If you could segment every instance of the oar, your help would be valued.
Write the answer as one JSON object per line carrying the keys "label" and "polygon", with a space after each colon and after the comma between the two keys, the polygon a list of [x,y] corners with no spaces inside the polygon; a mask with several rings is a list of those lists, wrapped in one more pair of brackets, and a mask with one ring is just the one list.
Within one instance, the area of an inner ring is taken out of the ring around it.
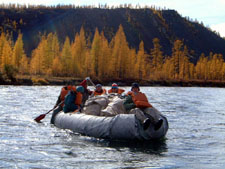
{"label": "oar", "polygon": [[65,102],[63,101],[61,102],[55,107],[47,112],[47,113],[39,115],[39,116],[34,119],[35,121],[39,123],[42,119],[44,119],[47,114],[54,110],[63,103]]}
{"label": "oar", "polygon": [[86,77],[86,80],[90,80],[89,81],[94,87],[96,87],[96,86],[90,78],[91,77]]}

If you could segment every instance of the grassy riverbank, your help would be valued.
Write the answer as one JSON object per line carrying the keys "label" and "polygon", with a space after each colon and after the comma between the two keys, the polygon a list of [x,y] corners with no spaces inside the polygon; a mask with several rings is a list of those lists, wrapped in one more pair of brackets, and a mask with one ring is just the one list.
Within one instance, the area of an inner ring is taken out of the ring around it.
{"label": "grassy riverbank", "polygon": [[[59,77],[39,76],[21,75],[17,75],[14,81],[10,80],[3,80],[3,78],[0,82],[0,85],[61,85],[72,84],[77,85],[83,80],[82,78],[66,77]],[[184,81],[180,80],[166,81],[161,81],[145,80],[142,80],[138,81],[134,81],[140,83],[140,85],[145,86],[177,86],[192,87],[196,86],[201,87],[225,87],[225,81],[206,81],[194,80]],[[134,80],[130,79],[114,79],[103,81],[98,80],[96,79],[92,79],[95,84],[100,83],[106,86],[110,86],[113,82],[117,82],[120,86],[130,86]],[[89,85],[91,85],[90,82]]]}

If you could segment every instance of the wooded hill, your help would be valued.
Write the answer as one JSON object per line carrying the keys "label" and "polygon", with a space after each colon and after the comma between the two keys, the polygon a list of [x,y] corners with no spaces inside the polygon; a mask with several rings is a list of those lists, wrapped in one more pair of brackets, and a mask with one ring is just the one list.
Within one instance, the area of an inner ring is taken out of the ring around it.
{"label": "wooded hill", "polygon": [[67,36],[71,40],[73,40],[76,34],[80,32],[81,27],[83,26],[86,38],[92,41],[97,27],[100,33],[102,30],[109,43],[115,35],[120,25],[121,24],[125,33],[129,46],[138,50],[140,42],[143,41],[146,52],[150,52],[153,47],[153,39],[158,38],[162,47],[163,56],[171,56],[173,47],[175,40],[181,40],[187,47],[189,51],[189,59],[194,63],[196,63],[202,53],[208,56],[210,52],[219,53],[225,56],[225,39],[221,38],[217,33],[212,31],[201,23],[192,20],[188,18],[181,17],[175,10],[166,10],[151,8],[138,8],[140,7],[131,8],[126,5],[120,8],[115,8],[111,7],[110,9],[106,6],[97,8],[91,7],[58,6],[54,7],[36,6],[21,6],[11,5],[7,6],[3,4],[0,8],[0,32],[13,32],[14,41],[16,40],[19,32],[23,33],[23,41],[26,55],[31,57],[31,51],[36,48],[41,40],[41,35],[48,34],[52,32],[57,34],[60,43],[63,44]]}
{"label": "wooded hill", "polygon": [[[137,9],[125,8],[107,9],[95,8],[76,8],[72,6],[44,7],[31,6],[28,8],[21,6],[16,7],[10,6],[10,8],[4,8],[1,12],[2,16],[1,21],[2,23],[0,37],[0,84],[16,84],[17,80],[16,75],[23,76],[38,77],[55,77],[64,78],[68,77],[82,79],[89,76],[94,80],[104,83],[115,81],[130,82],[134,81],[143,82],[177,83],[184,82],[188,84],[198,82],[198,83],[219,82],[224,85],[225,83],[225,66],[223,50],[224,40],[204,26],[196,21],[192,22],[179,16],[175,11],[163,10],[156,10],[153,8]],[[37,81],[37,78],[31,81]]]}

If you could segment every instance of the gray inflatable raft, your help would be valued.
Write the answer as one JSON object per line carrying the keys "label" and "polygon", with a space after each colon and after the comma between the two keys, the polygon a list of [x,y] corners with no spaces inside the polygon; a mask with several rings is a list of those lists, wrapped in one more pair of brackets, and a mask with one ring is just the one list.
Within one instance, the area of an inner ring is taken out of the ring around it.
{"label": "gray inflatable raft", "polygon": [[144,140],[142,141],[148,140],[159,139],[165,136],[167,132],[168,128],[168,123],[167,118],[160,114],[160,118],[164,121],[159,129],[155,131],[152,123],[145,131],[142,125],[139,121],[134,114],[119,114],[115,116],[111,117],[96,116],[92,115],[87,115],[83,113],[75,114],[69,113],[65,113],[61,111],[61,112],[55,114],[52,120],[55,126],[59,128],[72,130],[73,132],[92,137],[105,139],[116,140]]}

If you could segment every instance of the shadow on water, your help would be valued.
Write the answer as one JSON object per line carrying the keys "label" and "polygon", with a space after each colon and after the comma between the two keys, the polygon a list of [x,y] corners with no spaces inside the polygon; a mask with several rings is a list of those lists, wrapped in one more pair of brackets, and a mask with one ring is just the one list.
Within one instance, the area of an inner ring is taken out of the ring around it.
{"label": "shadow on water", "polygon": [[140,152],[149,154],[160,155],[168,150],[166,142],[167,139],[165,138],[159,139],[161,140],[143,141],[115,141],[102,139],[90,138],[84,136],[83,142],[84,141],[90,144],[90,143],[96,145],[94,146],[103,147],[113,148],[120,152],[121,149],[128,148],[132,152]]}
{"label": "shadow on water", "polygon": [[131,141],[127,142],[111,141],[105,141],[105,143],[103,143],[109,147],[114,148],[120,150],[118,149],[124,148],[128,148],[133,152],[139,152],[151,154],[160,155],[162,153],[167,151],[167,149],[166,140],[164,139],[160,140],[148,141]]}
{"label": "shadow on water", "polygon": [[167,141],[166,137],[159,140],[145,141],[141,141],[137,140],[133,141],[118,141],[103,139],[96,138],[82,135],[78,133],[75,133],[69,130],[56,130],[58,131],[56,136],[54,137],[58,137],[61,140],[60,143],[65,145],[69,147],[69,149],[64,152],[67,155],[71,156],[76,157],[77,147],[82,148],[83,148],[83,151],[87,150],[87,148],[94,147],[99,151],[105,152],[106,149],[112,149],[118,152],[130,151],[132,153],[137,153],[153,155],[159,156],[163,156],[164,153],[168,151],[168,147],[166,141]]}

